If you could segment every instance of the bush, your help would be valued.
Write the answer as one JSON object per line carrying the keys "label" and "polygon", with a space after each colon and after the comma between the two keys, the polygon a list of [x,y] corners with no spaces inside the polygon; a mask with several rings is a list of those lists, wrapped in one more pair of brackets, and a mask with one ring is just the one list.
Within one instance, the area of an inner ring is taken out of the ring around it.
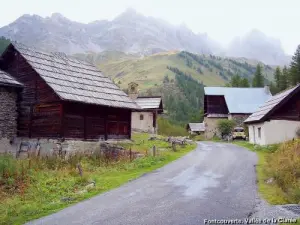
{"label": "bush", "polygon": [[218,121],[217,126],[218,130],[222,137],[227,136],[225,135],[229,135],[233,132],[232,131],[236,124],[235,121],[231,120],[223,119]]}

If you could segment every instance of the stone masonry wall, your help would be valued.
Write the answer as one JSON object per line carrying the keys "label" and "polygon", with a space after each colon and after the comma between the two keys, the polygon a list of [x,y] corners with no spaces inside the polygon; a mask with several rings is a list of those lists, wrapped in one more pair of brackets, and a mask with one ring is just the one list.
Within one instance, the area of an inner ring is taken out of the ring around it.
{"label": "stone masonry wall", "polygon": [[217,124],[218,120],[222,119],[220,118],[210,118],[206,117],[205,116],[204,121],[206,127],[205,132],[205,138],[210,139],[214,137],[215,135],[219,136],[219,133],[217,129]]}
{"label": "stone masonry wall", "polygon": [[11,92],[4,88],[0,88],[0,138],[7,138],[9,139],[16,136],[17,130],[17,107],[16,103],[17,99],[17,93],[11,91]]}
{"label": "stone masonry wall", "polygon": [[[92,141],[70,140],[64,140],[64,141],[57,139],[46,139],[24,138],[15,138],[12,144],[10,144],[10,148],[8,152],[15,154],[20,151],[19,157],[27,157],[29,153],[36,155],[46,156],[47,155],[59,154],[60,152],[68,155],[77,152],[92,152],[100,150],[100,144],[105,143],[116,145],[120,142],[124,143],[125,142],[130,142],[130,140],[119,140],[97,141]],[[1,140],[0,143],[1,146]]]}
{"label": "stone masonry wall", "polygon": [[17,99],[17,93],[12,91],[10,91],[6,88],[0,88],[0,153],[8,152],[12,152],[14,151],[16,147],[11,144],[12,138],[16,137],[17,131],[17,107],[16,103]]}

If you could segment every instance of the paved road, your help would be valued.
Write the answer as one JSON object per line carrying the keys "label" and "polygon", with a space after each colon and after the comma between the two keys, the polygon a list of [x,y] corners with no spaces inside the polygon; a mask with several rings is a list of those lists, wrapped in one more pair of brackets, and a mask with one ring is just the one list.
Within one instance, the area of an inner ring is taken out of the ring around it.
{"label": "paved road", "polygon": [[256,154],[234,145],[208,142],[198,143],[197,149],[184,157],[160,169],[145,175],[138,179],[130,182],[119,188],[103,194],[65,209],[57,213],[28,224],[57,225],[142,225],[195,225],[204,224],[204,219],[244,219],[250,216],[254,211],[257,201],[257,196],[255,166],[257,159]]}

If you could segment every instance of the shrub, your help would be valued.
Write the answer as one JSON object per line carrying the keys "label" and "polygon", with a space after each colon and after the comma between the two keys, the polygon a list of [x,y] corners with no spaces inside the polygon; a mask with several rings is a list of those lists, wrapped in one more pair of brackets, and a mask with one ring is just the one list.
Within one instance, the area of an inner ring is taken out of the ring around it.
{"label": "shrub", "polygon": [[222,137],[227,136],[225,135],[230,135],[232,131],[236,124],[235,121],[231,120],[223,119],[218,121],[217,126],[218,130]]}

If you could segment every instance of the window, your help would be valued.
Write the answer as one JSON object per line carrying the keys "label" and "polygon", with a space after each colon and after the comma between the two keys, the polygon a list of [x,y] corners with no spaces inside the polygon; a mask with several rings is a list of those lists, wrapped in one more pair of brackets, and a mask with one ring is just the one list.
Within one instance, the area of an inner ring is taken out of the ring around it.
{"label": "window", "polygon": [[258,137],[261,138],[261,127],[259,127],[258,130]]}
{"label": "window", "polygon": [[140,120],[144,120],[144,115],[142,114],[140,114]]}

